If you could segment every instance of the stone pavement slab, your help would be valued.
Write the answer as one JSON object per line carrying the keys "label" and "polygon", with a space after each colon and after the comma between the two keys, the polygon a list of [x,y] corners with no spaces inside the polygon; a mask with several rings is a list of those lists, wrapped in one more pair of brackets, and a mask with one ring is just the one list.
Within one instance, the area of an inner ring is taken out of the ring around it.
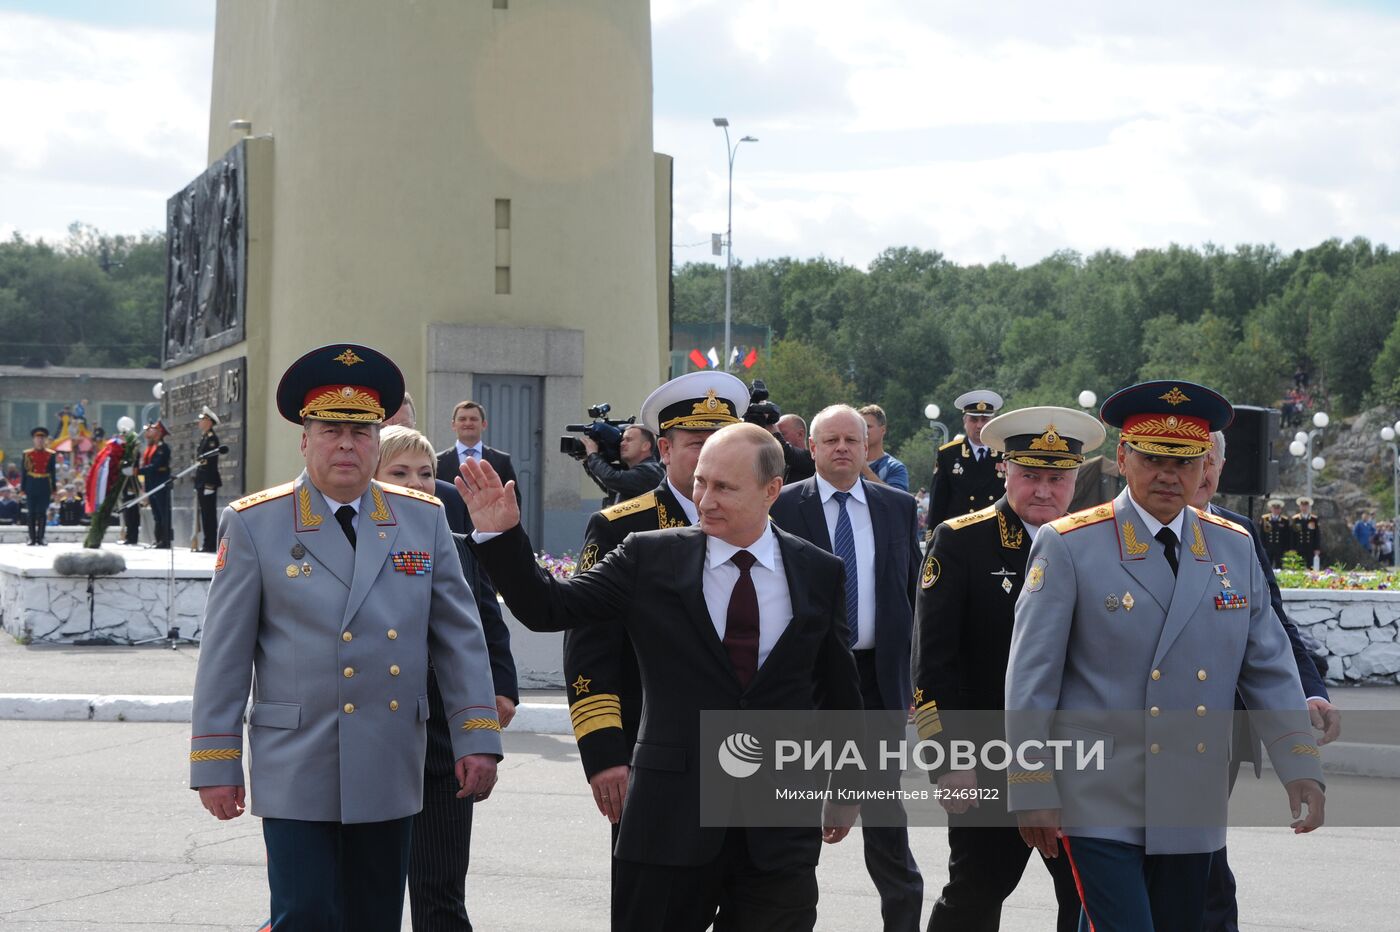
{"label": "stone pavement slab", "polygon": [[[259,822],[251,816],[220,824],[206,815],[185,785],[187,730],[182,724],[0,722],[0,927],[28,932],[106,932],[126,928],[192,932],[218,929],[251,932],[267,915],[264,865]],[[572,738],[508,732],[500,783],[493,799],[478,808],[468,889],[473,922],[485,932],[534,932],[565,928],[582,932],[607,929],[608,827],[591,802]],[[1400,867],[1400,828],[1329,828],[1302,838],[1282,827],[1233,829],[1229,840],[1246,932],[1395,929],[1393,884]],[[858,833],[822,851],[818,929],[844,932],[879,929],[878,901],[864,870]],[[1053,894],[1046,874],[1033,864],[1004,910],[1002,928],[1008,932],[1052,928]],[[912,846],[926,879],[925,917],[946,878],[947,849],[943,829],[924,827],[911,831]],[[1348,791],[1377,810],[1400,803],[1400,781],[1353,779]],[[1236,796],[1262,794],[1279,805],[1282,791],[1270,780],[1241,779]]]}

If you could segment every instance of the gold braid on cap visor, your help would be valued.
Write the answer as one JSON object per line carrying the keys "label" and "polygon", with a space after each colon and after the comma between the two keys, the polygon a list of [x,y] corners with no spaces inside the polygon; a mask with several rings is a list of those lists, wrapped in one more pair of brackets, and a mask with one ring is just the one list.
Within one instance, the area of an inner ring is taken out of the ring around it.
{"label": "gold braid on cap visor", "polygon": [[733,415],[730,405],[718,397],[715,389],[711,388],[704,398],[695,402],[689,414],[678,416],[662,422],[659,427],[662,431],[675,427],[686,429],[716,429],[730,424],[739,423],[739,419]]}
{"label": "gold braid on cap visor", "polygon": [[1026,451],[1018,451],[1004,454],[1003,458],[1007,461],[1030,467],[1039,468],[1070,469],[1080,466],[1084,458],[1079,454],[1065,453],[1054,456]]}
{"label": "gold braid on cap visor", "polygon": [[1189,458],[1202,455],[1213,448],[1209,430],[1203,425],[1174,416],[1167,416],[1143,420],[1121,434],[1122,440],[1134,449],[1146,454]]}
{"label": "gold braid on cap visor", "polygon": [[337,421],[378,422],[383,420],[385,412],[375,395],[351,386],[345,386],[339,389],[327,390],[308,400],[299,413],[302,418],[310,417],[322,420]]}

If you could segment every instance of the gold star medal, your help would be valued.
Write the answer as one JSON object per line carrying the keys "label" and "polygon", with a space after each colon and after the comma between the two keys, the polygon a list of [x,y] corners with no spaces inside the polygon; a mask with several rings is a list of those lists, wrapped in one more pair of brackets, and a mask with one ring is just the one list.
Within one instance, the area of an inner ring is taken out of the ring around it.
{"label": "gold star medal", "polygon": [[1126,592],[1122,598],[1122,604],[1125,610],[1130,612],[1135,604],[1135,600],[1130,592]]}

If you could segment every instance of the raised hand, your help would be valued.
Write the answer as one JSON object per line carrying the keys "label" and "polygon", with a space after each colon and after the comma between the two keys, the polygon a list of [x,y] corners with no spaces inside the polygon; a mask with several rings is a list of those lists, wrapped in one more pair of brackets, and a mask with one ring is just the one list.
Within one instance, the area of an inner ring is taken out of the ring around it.
{"label": "raised hand", "polygon": [[454,482],[467,507],[476,531],[484,533],[496,533],[506,531],[517,525],[520,520],[519,504],[514,493],[515,481],[511,480],[503,485],[493,466],[480,459],[471,456],[461,464],[459,477],[455,478]]}

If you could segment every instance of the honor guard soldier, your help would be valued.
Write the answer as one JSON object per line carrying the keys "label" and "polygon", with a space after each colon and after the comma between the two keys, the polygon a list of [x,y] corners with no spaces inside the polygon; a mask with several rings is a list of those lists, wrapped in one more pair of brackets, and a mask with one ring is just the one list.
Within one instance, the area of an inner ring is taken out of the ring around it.
{"label": "honor guard soldier", "polygon": [[987,389],[966,392],[955,399],[955,405],[963,414],[964,437],[943,445],[937,453],[931,486],[928,526],[932,530],[946,519],[980,510],[992,504],[1004,494],[1004,468],[1000,455],[989,449],[982,441],[982,428],[1005,403],[1000,395]]}
{"label": "honor guard soldier", "polygon": [[[652,391],[641,407],[641,422],[657,436],[666,477],[655,490],[595,513],[588,522],[579,562],[579,573],[589,570],[632,533],[698,524],[697,508],[692,501],[694,472],[702,445],[719,428],[740,422],[748,404],[749,390],[740,379],[720,371],[686,373]],[[642,689],[635,652],[625,627],[619,624],[569,630],[564,639],[565,684],[581,760],[599,811],[613,823],[614,842],[629,782],[630,766],[642,714]]]}
{"label": "honor guard soldier", "polygon": [[423,806],[429,649],[448,716],[460,793],[484,800],[493,786],[501,745],[491,669],[479,616],[438,498],[372,479],[379,452],[379,424],[401,404],[404,378],[391,360],[367,346],[341,343],[311,351],[290,365],[276,391],[278,411],[302,429],[301,448],[307,467],[294,481],[241,498],[223,510],[213,579],[208,595],[192,710],[191,780],[205,808],[221,820],[237,817],[244,808],[243,715],[252,681],[253,701],[247,720],[253,812],[263,819],[273,928],[398,929],[402,917],[412,818]]}
{"label": "honor guard soldier", "polygon": [[1067,855],[1078,879],[1086,927],[1104,932],[1201,929],[1211,855],[1225,844],[1230,730],[1236,690],[1242,696],[1289,800],[1295,833],[1311,832],[1325,821],[1320,759],[1290,643],[1273,609],[1251,536],[1235,522],[1188,505],[1203,481],[1204,455],[1212,449],[1211,431],[1223,431],[1234,417],[1231,405],[1215,391],[1188,382],[1152,381],[1121,390],[1104,402],[1100,419],[1121,431],[1116,463],[1128,486],[1114,501],[1052,521],[1036,534],[1017,607],[1006,680],[1008,741],[1017,749],[1054,739],[1104,751],[1101,767],[1029,754],[1011,762],[1007,777],[1010,809],[1016,813],[1023,838],[1047,856]]}
{"label": "honor guard soldier", "polygon": [[[921,575],[917,602],[918,652],[915,670],[915,720],[921,739],[945,742],[967,735],[957,729],[957,710],[1002,710],[1017,593],[1024,582],[1030,546],[1041,526],[1064,515],[1073,497],[1078,469],[1086,452],[1100,447],[1106,432],[1094,416],[1063,407],[1030,407],[994,417],[981,431],[981,439],[1006,462],[1006,494],[987,508],[945,521],[935,529]],[[949,879],[933,909],[928,930],[981,930],[998,928],[1002,904],[1020,882],[1030,853],[1016,828],[1006,822],[1004,803],[985,799],[968,815],[969,801],[954,799],[941,803],[949,812]],[[1057,932],[1072,932],[1079,928],[1080,902],[1068,864],[1062,858],[1043,858],[1054,882],[1058,904]],[[985,771],[952,771],[946,766],[932,773],[942,791],[971,791],[980,786],[995,787],[1000,801],[1005,798],[1005,777]]]}
{"label": "honor guard soldier", "polygon": [[202,434],[197,450],[198,464],[194,474],[194,486],[196,491],[198,520],[202,529],[203,542],[202,551],[210,553],[215,552],[217,521],[216,501],[221,482],[218,463],[220,442],[214,429],[220,423],[217,415],[210,407],[204,405],[197,420]]}
{"label": "honor guard soldier", "polygon": [[171,524],[171,490],[168,484],[171,473],[171,451],[164,439],[169,433],[163,421],[159,419],[146,427],[145,434],[147,445],[142,454],[139,472],[147,494],[154,524],[155,548],[169,549],[174,535]]}
{"label": "honor guard soldier", "polygon": [[1296,551],[1309,568],[1319,568],[1322,564],[1322,537],[1320,532],[1318,516],[1312,512],[1313,499],[1304,495],[1295,500],[1299,510],[1290,520],[1290,544],[1288,549]]}
{"label": "honor guard soldier", "polygon": [[1258,523],[1258,528],[1272,569],[1281,569],[1283,554],[1291,548],[1291,526],[1289,517],[1283,513],[1284,502],[1277,498],[1268,500],[1268,513],[1262,516]]}
{"label": "honor guard soldier", "polygon": [[46,546],[45,535],[48,508],[56,485],[56,455],[46,447],[50,436],[48,429],[41,426],[31,430],[33,446],[22,454],[21,488],[25,496],[28,519],[28,546]]}

